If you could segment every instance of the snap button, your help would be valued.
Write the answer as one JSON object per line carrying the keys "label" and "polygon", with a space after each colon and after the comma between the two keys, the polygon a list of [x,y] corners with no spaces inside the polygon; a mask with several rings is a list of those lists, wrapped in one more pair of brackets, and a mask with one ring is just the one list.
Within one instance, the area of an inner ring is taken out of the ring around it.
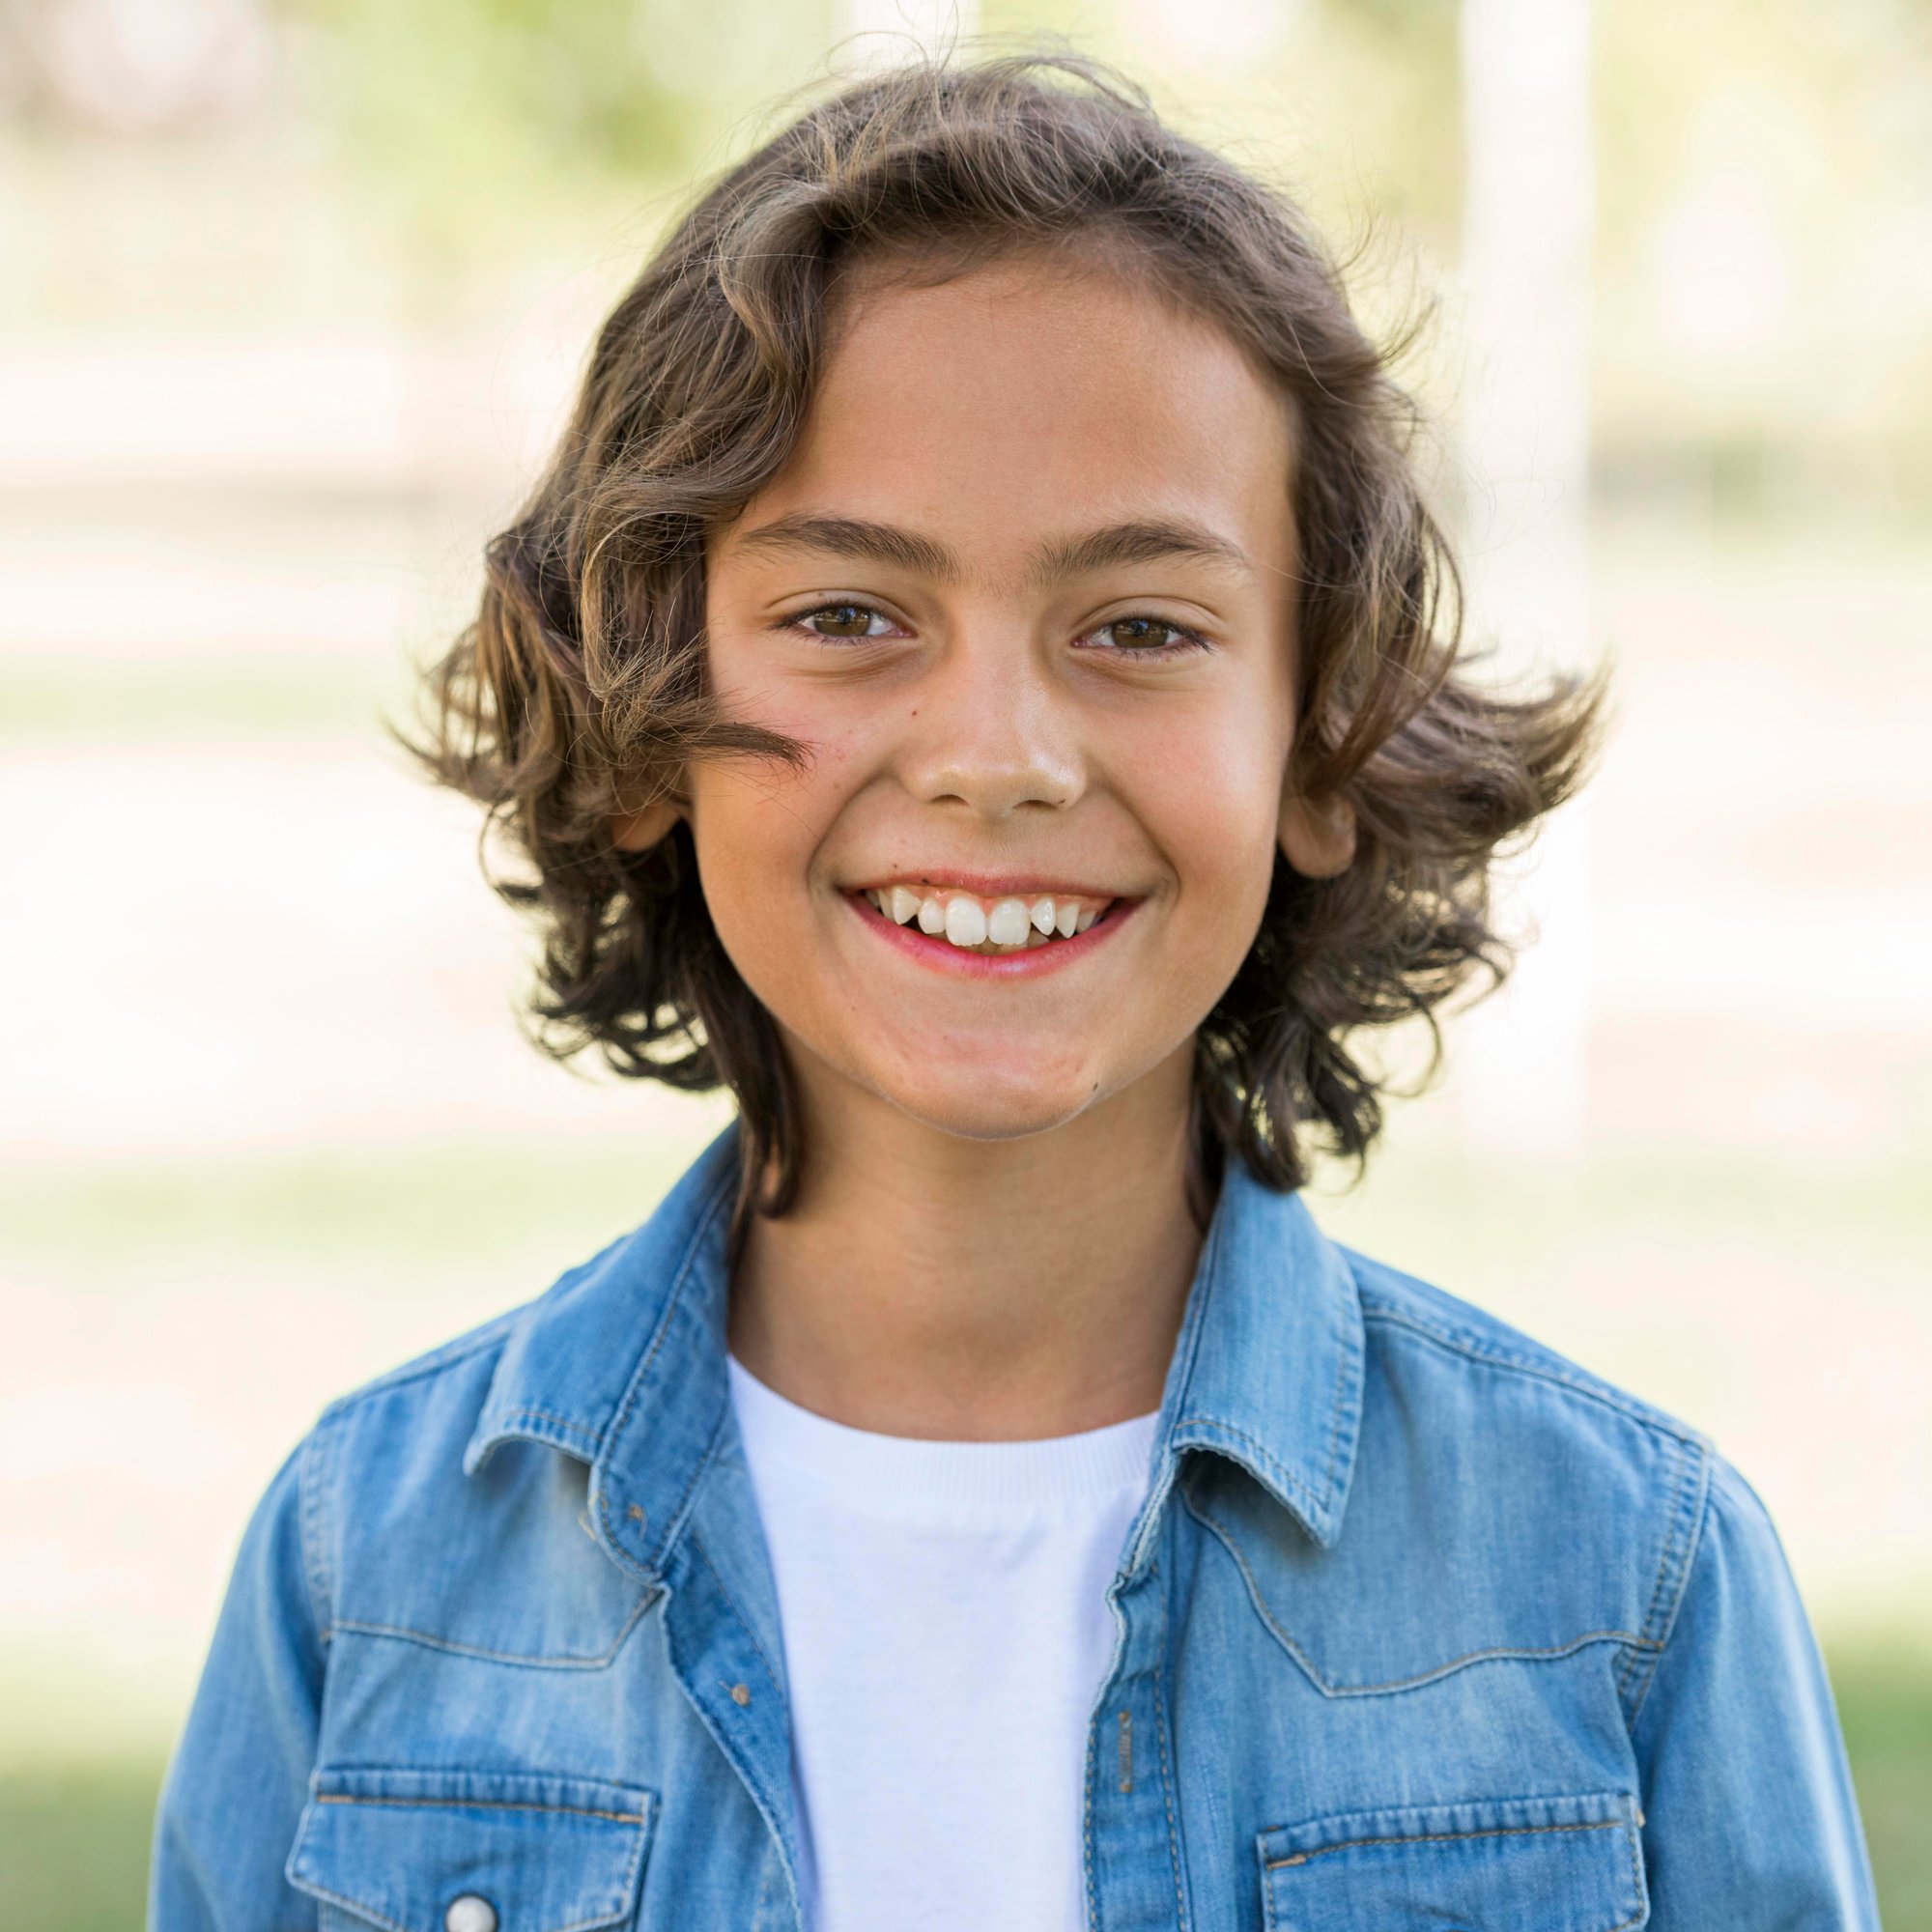
{"label": "snap button", "polygon": [[495,1907],[481,1895],[467,1892],[451,1900],[444,1915],[445,1932],[497,1932],[498,1921]]}

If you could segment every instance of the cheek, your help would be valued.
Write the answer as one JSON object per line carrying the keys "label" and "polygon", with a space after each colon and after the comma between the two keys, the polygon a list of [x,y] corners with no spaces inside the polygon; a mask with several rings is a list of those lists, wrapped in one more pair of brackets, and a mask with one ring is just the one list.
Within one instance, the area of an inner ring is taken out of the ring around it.
{"label": "cheek", "polygon": [[862,749],[845,733],[812,735],[800,719],[766,711],[755,722],[801,740],[809,755],[796,767],[772,759],[727,758],[697,765],[690,778],[691,824],[704,895],[721,941],[741,974],[768,1002],[797,973],[808,951],[800,943],[806,922],[813,917],[812,891],[816,863],[857,782]]}
{"label": "cheek", "polygon": [[809,831],[774,792],[798,789],[790,775],[733,760],[713,768],[691,783],[691,825],[700,882],[711,923],[723,951],[754,995],[768,1008],[789,1006],[802,913],[798,889],[811,851]]}
{"label": "cheek", "polygon": [[1241,951],[1259,920],[1272,875],[1287,752],[1286,731],[1268,725],[1265,699],[1258,695],[1246,715],[1220,706],[1194,718],[1175,719],[1146,740],[1132,763],[1132,796],[1136,816],[1163,850],[1179,881],[1181,905],[1198,913],[1209,930],[1239,928]]}
{"label": "cheek", "polygon": [[727,787],[771,801],[774,807],[811,822],[822,821],[851,786],[850,772],[867,750],[867,723],[865,713],[838,684],[780,674],[758,667],[755,657],[729,632],[714,640],[709,660],[711,690],[723,716],[777,733],[803,747],[805,760],[795,767],[779,760],[724,759],[693,775],[694,803],[709,790],[723,799]]}

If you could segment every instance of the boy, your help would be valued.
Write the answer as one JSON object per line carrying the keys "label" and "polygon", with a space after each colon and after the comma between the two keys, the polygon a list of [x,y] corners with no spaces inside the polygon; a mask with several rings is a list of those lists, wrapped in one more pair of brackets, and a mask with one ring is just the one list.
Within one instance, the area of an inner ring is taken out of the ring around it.
{"label": "boy", "polygon": [[330,1406],[270,1486],[251,1524],[156,1824],[153,1923],[572,1932],[591,1927],[1509,1929],[1875,1927],[1870,1880],[1828,1684],[1773,1526],[1710,1440],[1460,1300],[1326,1241],[1298,1199],[1309,1132],[1359,1156],[1380,1123],[1353,1030],[1421,1014],[1503,954],[1486,915],[1489,858],[1578,782],[1596,725],[1595,686],[1503,701],[1460,664],[1451,560],[1406,460],[1407,407],[1295,212],[1080,62],[1002,61],[890,74],[812,110],[709,191],[606,322],[568,433],[522,517],[494,542],[480,616],[438,668],[427,761],[506,824],[529,869],[501,888],[543,930],[541,1016],[560,1053],[594,1043],[622,1072],[734,1092],[740,1115],[647,1221],[526,1304]]}

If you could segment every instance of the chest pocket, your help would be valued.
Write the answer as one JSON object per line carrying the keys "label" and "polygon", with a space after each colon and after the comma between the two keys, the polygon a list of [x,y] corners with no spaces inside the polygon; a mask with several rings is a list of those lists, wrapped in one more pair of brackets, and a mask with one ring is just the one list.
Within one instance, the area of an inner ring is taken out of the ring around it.
{"label": "chest pocket", "polygon": [[1482,1801],[1326,1816],[1264,1832],[1258,1840],[1267,1932],[1627,1932],[1647,1922],[1649,1912],[1635,1799],[1618,1792]]}
{"label": "chest pocket", "polygon": [[575,1932],[629,1923],[634,1914],[655,1808],[654,1794],[641,1788],[567,1776],[517,1772],[325,1767],[317,1769],[284,1873],[292,1885],[318,1899],[323,1932]]}

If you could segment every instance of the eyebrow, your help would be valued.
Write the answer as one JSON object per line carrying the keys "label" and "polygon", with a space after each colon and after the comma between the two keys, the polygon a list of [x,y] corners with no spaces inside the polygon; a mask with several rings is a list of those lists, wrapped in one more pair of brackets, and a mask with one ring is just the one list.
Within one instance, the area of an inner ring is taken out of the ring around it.
{"label": "eyebrow", "polygon": [[[1187,519],[1143,519],[1106,526],[1077,538],[1049,543],[1036,553],[1029,571],[1032,582],[1042,586],[1116,565],[1150,562],[1184,556],[1253,574],[1253,564],[1242,548]],[[944,583],[956,583],[963,574],[955,553],[933,539],[893,526],[862,520],[795,513],[745,531],[736,540],[740,550],[766,554],[815,553],[897,566]]]}

